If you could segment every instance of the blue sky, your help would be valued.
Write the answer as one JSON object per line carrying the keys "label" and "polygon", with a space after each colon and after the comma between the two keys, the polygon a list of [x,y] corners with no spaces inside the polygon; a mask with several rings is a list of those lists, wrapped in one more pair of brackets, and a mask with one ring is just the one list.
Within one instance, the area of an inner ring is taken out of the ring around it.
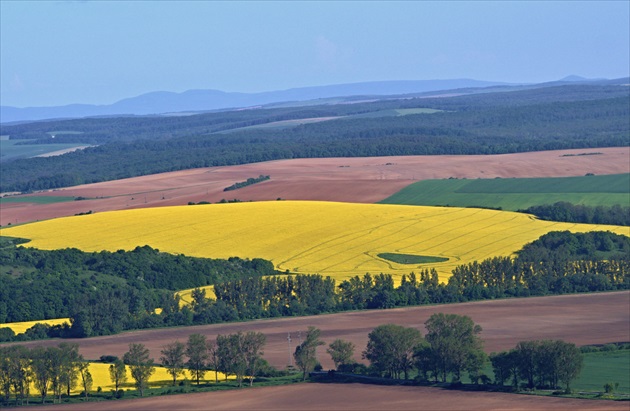
{"label": "blue sky", "polygon": [[180,92],[190,89],[216,89],[226,91],[254,92],[363,81],[467,78],[512,82],[540,82],[554,80],[573,74],[591,78],[616,78],[630,76],[630,1],[446,1],[294,2],[254,1],[209,2],[203,1],[30,1],[0,0],[0,104],[18,107],[60,105],[74,103],[109,104],[124,98],[158,90]]}

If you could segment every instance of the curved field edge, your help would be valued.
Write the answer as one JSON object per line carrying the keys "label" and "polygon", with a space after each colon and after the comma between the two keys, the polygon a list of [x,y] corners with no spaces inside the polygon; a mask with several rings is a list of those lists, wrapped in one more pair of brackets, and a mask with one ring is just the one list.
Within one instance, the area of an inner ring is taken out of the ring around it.
{"label": "curved field edge", "polygon": [[[321,202],[275,201],[263,202],[152,208],[109,212],[51,220],[2,229],[0,235],[31,239],[27,246],[44,249],[77,248],[84,251],[106,251],[128,250],[147,245],[165,252],[196,257],[225,258],[236,256],[243,258],[262,258],[270,260],[278,270],[294,273],[323,274],[340,281],[355,275],[389,273],[398,281],[402,275],[425,268],[435,268],[444,282],[456,266],[497,256],[510,256],[528,243],[551,231],[569,230],[573,232],[608,231],[630,236],[630,227],[593,225],[542,221],[523,213],[478,209]],[[446,262],[426,264],[399,264],[379,258],[380,253],[414,254],[448,258]]]}

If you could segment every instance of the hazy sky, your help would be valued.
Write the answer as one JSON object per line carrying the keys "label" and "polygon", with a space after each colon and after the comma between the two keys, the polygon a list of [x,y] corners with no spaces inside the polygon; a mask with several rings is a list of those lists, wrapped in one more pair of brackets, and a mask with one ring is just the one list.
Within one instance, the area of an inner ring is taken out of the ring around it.
{"label": "hazy sky", "polygon": [[108,104],[124,98],[158,90],[180,92],[190,89],[217,89],[225,91],[256,92],[298,87],[368,81],[468,78],[512,82],[540,82],[554,80],[573,74],[591,78],[616,78],[630,76],[630,1],[421,1],[319,2],[229,1],[34,1],[0,0],[0,104],[20,107],[56,105],[75,103]]}

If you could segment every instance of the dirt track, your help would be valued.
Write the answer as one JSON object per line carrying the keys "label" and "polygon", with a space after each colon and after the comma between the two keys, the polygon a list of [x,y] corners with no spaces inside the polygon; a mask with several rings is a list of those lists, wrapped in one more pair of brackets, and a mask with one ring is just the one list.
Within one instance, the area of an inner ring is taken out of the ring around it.
{"label": "dirt track", "polygon": [[[626,173],[630,171],[630,147],[551,151],[485,156],[418,156],[306,159],[284,160],[236,166],[195,169],[80,186],[48,192],[42,195],[83,197],[96,199],[50,204],[18,203],[3,204],[0,214],[0,226],[65,216],[90,211],[97,212],[120,209],[178,205],[202,201],[217,202],[222,199],[259,200],[273,200],[280,198],[291,200],[315,200],[372,203],[388,197],[414,181],[447,178],[544,177],[581,176],[587,173],[602,174]],[[224,187],[261,175],[271,175],[271,180],[234,191],[224,192]],[[576,155],[594,152],[602,153],[597,155]]]}
{"label": "dirt track", "polygon": [[91,411],[112,410],[212,410],[342,410],[346,411],[359,410],[460,410],[465,411],[524,410],[628,410],[628,403],[607,401],[581,400],[497,393],[455,391],[424,387],[380,386],[353,384],[322,384],[307,383],[297,385],[270,387],[158,397],[124,401],[110,401],[98,403],[83,404],[46,406],[45,410],[80,410],[87,409]]}

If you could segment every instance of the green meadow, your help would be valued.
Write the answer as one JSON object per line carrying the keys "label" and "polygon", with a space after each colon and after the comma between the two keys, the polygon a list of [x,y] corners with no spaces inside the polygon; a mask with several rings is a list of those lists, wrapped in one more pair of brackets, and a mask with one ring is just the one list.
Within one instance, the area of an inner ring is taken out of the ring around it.
{"label": "green meadow", "polygon": [[19,203],[25,203],[48,204],[63,202],[74,201],[77,199],[71,196],[34,196],[18,197],[9,196],[0,198],[0,204]]}
{"label": "green meadow", "polygon": [[617,204],[624,206],[630,206],[630,174],[551,178],[505,178],[469,180],[463,179],[425,180],[414,183],[380,202],[386,204],[498,208],[514,211],[536,205],[551,204],[560,201],[591,206],[611,206]]}
{"label": "green meadow", "polygon": [[584,366],[580,375],[572,384],[575,390],[592,391],[602,391],[605,383],[619,384],[615,391],[618,393],[630,394],[630,350],[626,349],[622,350],[607,351],[588,353],[584,354]]}

